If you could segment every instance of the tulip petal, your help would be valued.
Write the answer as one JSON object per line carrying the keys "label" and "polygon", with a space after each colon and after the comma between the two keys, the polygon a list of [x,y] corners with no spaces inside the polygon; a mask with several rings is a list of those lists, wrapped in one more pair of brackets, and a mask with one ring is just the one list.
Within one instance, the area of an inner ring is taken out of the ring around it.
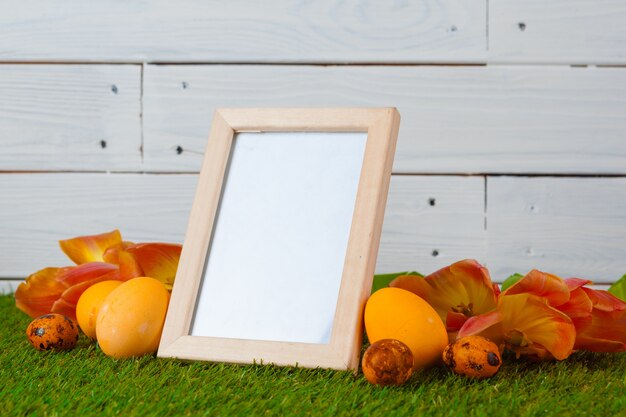
{"label": "tulip petal", "polygon": [[30,316],[34,318],[50,312],[53,304],[67,287],[67,285],[57,280],[58,276],[66,273],[74,267],[68,267],[64,268],[46,268],[36,272],[27,277],[25,282],[19,284],[14,295],[16,303],[16,307],[23,311]]}
{"label": "tulip petal", "polygon": [[448,331],[456,331],[462,328],[464,324],[468,319],[468,317],[461,313],[458,313],[451,311],[447,313],[446,322],[446,327]]}
{"label": "tulip petal", "polygon": [[579,291],[585,294],[589,301],[593,306],[591,313],[584,317],[574,318],[574,323],[576,327],[577,333],[575,348],[588,350],[596,352],[621,352],[626,350],[626,303],[608,292],[601,290],[595,290],[585,287],[579,287],[574,291]]}
{"label": "tulip petal", "polygon": [[503,295],[512,295],[524,293],[529,293],[538,296],[546,298],[551,306],[558,306],[567,302],[570,296],[569,289],[564,280],[555,275],[536,270],[532,270],[526,275],[503,292]]}
{"label": "tulip petal", "polygon": [[599,310],[608,312],[617,310],[621,311],[626,309],[626,302],[623,301],[607,291],[603,290],[595,290],[584,287],[580,287],[587,295],[591,300],[593,304],[593,308]]}
{"label": "tulip petal", "polygon": [[492,284],[493,291],[495,296],[497,300],[502,292],[498,284],[494,283],[495,284]]}
{"label": "tulip petal", "polygon": [[435,291],[440,290],[445,290],[451,282],[454,288],[457,281],[463,282],[463,289],[457,287],[460,291],[461,297],[466,293],[468,303],[473,304],[474,313],[478,314],[489,311],[495,308],[496,304],[496,299],[492,282],[487,269],[474,260],[464,260],[455,263],[430,275],[426,278],[429,282]]}
{"label": "tulip petal", "polygon": [[120,275],[119,279],[123,281],[142,276],[144,275],[143,271],[133,254],[129,253],[126,249],[135,245],[134,243],[124,242],[122,245],[109,248],[104,254],[105,261],[110,263],[117,264],[119,268]]}
{"label": "tulip petal", "polygon": [[[124,251],[133,256],[137,265],[132,265],[129,260],[127,266],[131,272],[141,269],[143,276],[152,277],[162,282],[167,288],[171,290],[176,274],[180,257],[182,246],[177,244],[155,243],[141,243],[127,247]],[[122,254],[120,258],[122,261]]]}
{"label": "tulip petal", "polygon": [[90,262],[75,267],[57,277],[57,280],[67,286],[53,306],[50,311],[55,313],[64,314],[76,321],[76,305],[81,295],[92,285],[102,281],[119,279],[119,270],[116,265],[100,262]]}
{"label": "tulip petal", "polygon": [[511,295],[503,295],[499,300],[497,310],[492,312],[468,319],[459,332],[458,337],[474,334],[479,334],[492,340],[497,344],[502,343],[509,349],[515,352],[518,356],[522,354],[542,359],[553,357],[560,360],[567,358],[572,351],[576,334],[574,325],[568,316],[549,306],[546,299],[527,293]]}
{"label": "tulip petal", "polygon": [[569,290],[572,291],[585,285],[590,285],[594,283],[590,280],[578,278],[568,278],[564,280]]}
{"label": "tulip petal", "polygon": [[401,275],[394,279],[388,286],[406,290],[411,292],[426,300],[428,297],[431,290],[431,286],[425,281],[424,277],[416,275]]}
{"label": "tulip petal", "polygon": [[61,294],[61,298],[69,303],[75,307],[82,293],[86,290],[92,285],[99,282],[109,280],[118,280],[119,276],[117,269],[111,272],[103,274],[80,283],[78,283],[68,288]]}
{"label": "tulip petal", "polygon": [[117,279],[119,275],[118,266],[100,262],[92,262],[76,266],[61,268],[47,268],[37,272],[28,277],[25,282],[19,285],[15,294],[16,306],[32,317],[36,317],[53,312],[60,312],[75,320],[75,307],[80,296],[88,287],[97,282],[110,279]]}
{"label": "tulip petal", "polygon": [[82,236],[70,239],[58,241],[63,252],[73,261],[78,265],[90,262],[104,262],[103,256],[106,250],[111,247],[122,245],[122,239],[119,230],[114,231],[97,235],[86,236]]}
{"label": "tulip petal", "polygon": [[104,262],[119,265],[120,261],[119,260],[119,252],[122,250],[134,245],[135,243],[127,241],[123,241],[121,245],[112,246],[105,250],[103,254],[103,258]]}
{"label": "tulip petal", "polygon": [[577,323],[577,335],[574,348],[588,350],[596,352],[622,352],[626,351],[626,310],[603,311],[594,309],[591,315],[591,319],[583,323]]}
{"label": "tulip petal", "polygon": [[460,338],[471,335],[480,334],[488,338],[496,343],[499,343],[503,341],[504,335],[501,323],[503,319],[502,314],[497,310],[477,316],[471,317],[464,323],[459,332],[457,337]]}
{"label": "tulip petal", "polygon": [[117,265],[110,264],[102,262],[89,262],[69,269],[63,273],[57,276],[57,280],[65,285],[66,288],[85,282],[90,281],[103,275],[114,273],[117,273],[118,269],[119,269]]}
{"label": "tulip petal", "polygon": [[120,279],[124,281],[137,277],[145,276],[142,269],[134,255],[130,253],[125,250],[121,250],[118,254],[118,259],[120,271]]}
{"label": "tulip petal", "polygon": [[57,314],[61,314],[77,322],[76,313],[76,303],[70,303],[62,298],[55,301],[49,312]]}
{"label": "tulip petal", "polygon": [[581,318],[590,316],[593,306],[591,299],[590,299],[582,288],[576,288],[570,292],[570,299],[565,303],[558,306],[557,309],[572,318]]}
{"label": "tulip petal", "polygon": [[[574,344],[576,333],[575,328],[570,318],[563,313],[550,306],[547,299],[528,293],[522,293],[513,295],[505,295],[500,298],[498,308],[503,317],[502,321],[506,339],[513,351],[516,346],[523,348],[532,344],[540,344],[539,351],[544,348],[556,359],[563,360],[571,354]],[[517,340],[521,333],[522,339]]]}
{"label": "tulip petal", "polygon": [[461,313],[467,317],[485,313],[496,308],[496,297],[488,270],[473,259],[465,259],[437,271],[425,277],[423,281],[431,287],[423,297],[437,312],[445,324],[449,312]]}

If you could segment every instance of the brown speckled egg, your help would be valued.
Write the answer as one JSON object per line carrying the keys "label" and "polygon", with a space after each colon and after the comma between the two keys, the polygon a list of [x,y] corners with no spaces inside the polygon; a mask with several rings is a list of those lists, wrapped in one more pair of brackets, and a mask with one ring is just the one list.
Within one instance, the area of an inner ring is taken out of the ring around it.
{"label": "brown speckled egg", "polygon": [[409,347],[401,341],[393,339],[382,339],[372,344],[366,351],[363,356],[362,365],[363,372],[366,378],[370,383],[383,386],[392,385],[401,385],[407,381],[412,374],[414,362],[413,355]]}
{"label": "brown speckled egg", "polygon": [[497,345],[491,341],[481,336],[472,335],[464,337],[447,346],[443,353],[443,359],[445,364],[454,372],[458,374],[473,378],[486,378],[495,375],[498,371],[502,362],[501,356]]}
{"label": "brown speckled egg", "polygon": [[29,342],[38,350],[68,350],[74,348],[78,340],[78,326],[69,318],[60,314],[46,314],[35,319],[30,323],[26,331]]}

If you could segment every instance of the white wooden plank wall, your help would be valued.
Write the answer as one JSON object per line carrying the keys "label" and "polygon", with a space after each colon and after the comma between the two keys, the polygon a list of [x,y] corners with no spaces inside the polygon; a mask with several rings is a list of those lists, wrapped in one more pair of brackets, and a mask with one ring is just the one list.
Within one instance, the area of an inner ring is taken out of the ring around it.
{"label": "white wooden plank wall", "polygon": [[489,0],[489,63],[523,63],[595,65],[600,64],[622,65],[626,63],[626,1],[619,0]]}
{"label": "white wooden plank wall", "polygon": [[565,276],[576,275],[606,284],[626,273],[626,46],[626,2],[622,0],[411,0],[402,2],[326,1],[150,1],[6,0],[0,3],[0,292],[11,291],[23,276],[43,266],[67,264],[55,241],[75,235],[120,228],[128,240],[182,241],[200,162],[214,109],[229,106],[397,106],[403,116],[377,271],[386,272],[414,269],[427,273],[456,260],[470,256],[488,265],[495,280],[536,267]]}
{"label": "white wooden plank wall", "polygon": [[0,65],[0,170],[139,170],[141,166],[141,128],[140,121],[141,67],[136,65],[10,65]]}
{"label": "white wooden plank wall", "polygon": [[615,281],[626,273],[626,178],[607,178],[489,177],[487,181],[487,208],[488,252],[487,261],[495,278],[503,279],[515,272],[526,273],[530,266],[553,272],[564,277],[580,277],[603,283]]}
{"label": "white wooden plank wall", "polygon": [[72,264],[60,250],[57,240],[79,235],[101,233],[119,228],[125,241],[156,241],[182,243],[195,188],[196,175],[155,175],[88,173],[42,173],[38,174],[0,174],[0,187],[3,191],[3,198],[0,202],[0,216],[3,220],[0,226],[0,258],[2,266],[0,278],[19,278],[46,266],[60,266]]}
{"label": "white wooden plank wall", "polygon": [[284,106],[397,106],[402,116],[398,146],[394,167],[394,173],[533,173],[626,174],[626,70],[613,68],[529,67],[455,67],[433,66],[404,67],[306,66],[149,66],[144,70],[144,166],[146,170],[195,171],[199,169],[213,111],[218,107],[279,105]]}
{"label": "white wooden plank wall", "polygon": [[325,63],[471,63],[492,62],[588,64],[626,64],[626,52],[623,46],[626,41],[626,6],[622,0],[414,0],[402,2],[378,2],[325,0],[308,2],[281,0],[262,2],[243,0],[230,2],[190,0],[174,2],[163,0],[124,2],[111,0],[87,3],[79,0],[4,0],[0,15],[0,60],[12,62],[149,62],[246,63],[272,62]]}
{"label": "white wooden plank wall", "polygon": [[0,15],[0,60],[38,62],[44,61],[63,62],[220,62],[249,63],[268,62],[333,63],[482,62],[486,57],[486,0],[414,0],[394,2],[352,0],[348,1],[327,0],[305,1],[276,0],[268,1],[242,0],[233,1],[205,0],[184,0],[175,2],[163,0],[85,2],[80,0],[3,0]]}
{"label": "white wooden plank wall", "polygon": [[467,258],[486,259],[485,201],[484,197],[485,183],[482,177],[396,175],[392,177],[383,227],[380,250],[376,269],[378,273],[413,270],[429,273],[460,259]]}
{"label": "white wooden plank wall", "polygon": [[197,172],[215,108],[222,106],[257,106],[261,105],[302,106],[346,105],[397,106],[404,115],[394,169],[395,173],[527,173],[622,174],[626,172],[626,142],[622,139],[626,126],[626,72],[618,68],[522,67],[352,67],[286,66],[146,66],[144,73],[143,110],[144,161],[142,165],[140,97],[141,74],[138,66],[64,65],[0,65],[0,134],[3,138],[3,151],[0,155],[0,170],[76,170]]}
{"label": "white wooden plank wall", "polygon": [[[71,263],[60,250],[57,243],[59,239],[84,234],[93,234],[120,228],[126,241],[161,241],[182,243],[195,190],[197,174],[142,175],[132,174],[70,173],[42,173],[38,174],[0,174],[0,188],[3,192],[3,198],[0,202],[0,237],[0,278],[19,278],[46,266],[63,266]],[[380,249],[378,271],[383,272],[398,269],[413,269],[434,270],[463,256],[485,258],[484,207],[484,180],[478,177],[434,176],[394,176],[391,183],[383,242]]]}

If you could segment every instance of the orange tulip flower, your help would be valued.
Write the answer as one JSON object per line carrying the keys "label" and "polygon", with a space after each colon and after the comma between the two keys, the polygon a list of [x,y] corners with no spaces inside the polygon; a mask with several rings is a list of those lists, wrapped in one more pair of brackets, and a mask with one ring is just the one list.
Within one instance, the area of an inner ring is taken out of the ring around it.
{"label": "orange tulip flower", "polygon": [[499,291],[498,287],[492,283],[487,269],[474,260],[466,259],[441,269],[425,277],[410,275],[400,276],[390,283],[390,286],[404,289],[413,292],[428,302],[436,311],[446,325],[449,335],[452,340],[456,337],[456,333],[463,325],[468,318],[495,310]]}
{"label": "orange tulip flower", "polygon": [[565,280],[572,294],[572,299],[578,307],[572,312],[568,305],[559,308],[571,317],[576,328],[577,334],[574,348],[588,350],[596,352],[621,352],[626,351],[626,303],[607,291],[588,288],[584,286],[592,281],[575,278],[570,278]]}
{"label": "orange tulip flower", "polygon": [[117,247],[122,245],[122,238],[119,230],[114,231],[97,235],[87,236],[82,236],[59,241],[60,248],[75,264],[79,265],[90,262],[104,262],[104,254],[108,248]]}
{"label": "orange tulip flower", "polygon": [[459,337],[471,334],[481,334],[520,354],[528,354],[541,359],[551,358],[564,359],[574,350],[582,349],[600,352],[617,352],[626,350],[626,303],[606,291],[596,290],[584,287],[592,281],[574,278],[564,280],[555,275],[539,271],[534,269],[500,294],[497,311],[469,319],[459,332]]}
{"label": "orange tulip flower", "polygon": [[501,346],[513,351],[519,356],[528,355],[538,359],[547,359],[554,358],[561,360],[567,358],[572,352],[576,335],[576,331],[571,319],[565,314],[550,306],[547,299],[530,293],[522,293],[510,295],[503,293],[499,299],[497,307],[495,311],[468,319],[458,333],[458,338],[466,336],[477,334],[488,338]]}
{"label": "orange tulip flower", "polygon": [[104,259],[109,262],[118,264],[120,269],[120,274],[123,280],[141,276],[146,276],[154,278],[162,282],[168,290],[172,289],[182,249],[182,245],[162,243],[141,243],[137,244],[126,244],[121,246],[112,247],[104,253]]}
{"label": "orange tulip flower", "polygon": [[504,291],[502,295],[511,295],[525,293],[529,293],[544,298],[548,301],[549,305],[554,307],[566,303],[570,298],[570,291],[564,280],[555,275],[536,270],[532,270],[526,275]]}
{"label": "orange tulip flower", "polygon": [[78,265],[60,268],[45,268],[27,277],[24,283],[20,284],[15,292],[16,306],[30,316],[35,317],[52,312],[63,314],[75,320],[76,304],[83,292],[93,284],[106,280],[126,280],[139,276],[149,276],[161,281],[168,289],[172,288],[181,251],[181,245],[158,243],[141,243],[123,242],[119,230],[107,233],[89,236],[83,236],[65,240],[59,242],[62,251]]}

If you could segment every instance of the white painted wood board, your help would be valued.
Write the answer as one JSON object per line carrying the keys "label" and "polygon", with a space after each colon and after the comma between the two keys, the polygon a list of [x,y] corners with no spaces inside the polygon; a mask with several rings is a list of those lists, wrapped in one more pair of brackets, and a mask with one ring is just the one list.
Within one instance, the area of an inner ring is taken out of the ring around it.
{"label": "white painted wood board", "polygon": [[260,106],[396,106],[402,116],[394,168],[394,173],[512,173],[625,174],[626,168],[626,68],[585,68],[526,66],[471,67],[309,66],[163,66],[147,65],[144,72],[144,168],[149,171],[198,171],[214,110],[219,107]]}
{"label": "white painted wood board", "polygon": [[428,274],[459,260],[467,258],[474,258],[481,262],[486,262],[486,232],[484,228],[485,212],[484,190],[485,182],[483,177],[394,175],[391,182],[376,272],[385,273],[413,270]]}
{"label": "white painted wood board", "polygon": [[141,165],[141,124],[140,119],[141,67],[136,65],[13,65],[0,65],[0,170],[139,170]]}
{"label": "white painted wood board", "polygon": [[618,0],[489,0],[489,63],[608,64],[626,64],[626,2]]}
{"label": "white painted wood board", "polygon": [[197,175],[158,175],[79,173],[0,174],[0,188],[4,197],[0,201],[0,253],[1,277],[19,278],[46,266],[61,266],[73,264],[60,250],[56,241],[80,235],[101,233],[119,228],[125,241],[159,241],[182,243],[196,183]]}
{"label": "white painted wood board", "polygon": [[486,51],[486,0],[411,0],[400,2],[378,2],[325,0],[310,2],[297,2],[282,0],[260,2],[251,0],[225,2],[215,1],[186,0],[174,2],[163,0],[125,2],[112,0],[86,3],[78,0],[4,0],[0,17],[0,61],[107,62],[224,62],[244,63],[258,62],[340,62],[484,62]]}
{"label": "white painted wood board", "polygon": [[[74,173],[70,174],[0,174],[0,189],[4,195],[0,203],[0,279],[21,278],[43,267],[72,264],[58,248],[57,240],[84,234],[100,233],[117,228],[121,230],[124,238],[133,241],[161,241],[182,243],[195,190],[197,175],[107,174]],[[462,257],[485,258],[484,207],[484,181],[482,177],[428,176],[393,176],[389,196],[377,269],[377,273],[394,272],[411,269],[431,272]],[[430,205],[429,198],[435,198],[435,206]],[[439,256],[432,256],[433,250],[439,250]]]}
{"label": "white painted wood board", "polygon": [[15,280],[17,279],[9,280],[4,280],[0,279],[0,295],[3,295],[10,294],[14,293],[20,283],[24,281],[21,280]]}
{"label": "white painted wood board", "polygon": [[573,276],[592,280],[598,283],[614,282],[626,273],[626,178],[487,177],[487,192],[488,265],[494,277],[501,280],[516,272],[523,274],[534,268],[553,273],[563,277]]}

